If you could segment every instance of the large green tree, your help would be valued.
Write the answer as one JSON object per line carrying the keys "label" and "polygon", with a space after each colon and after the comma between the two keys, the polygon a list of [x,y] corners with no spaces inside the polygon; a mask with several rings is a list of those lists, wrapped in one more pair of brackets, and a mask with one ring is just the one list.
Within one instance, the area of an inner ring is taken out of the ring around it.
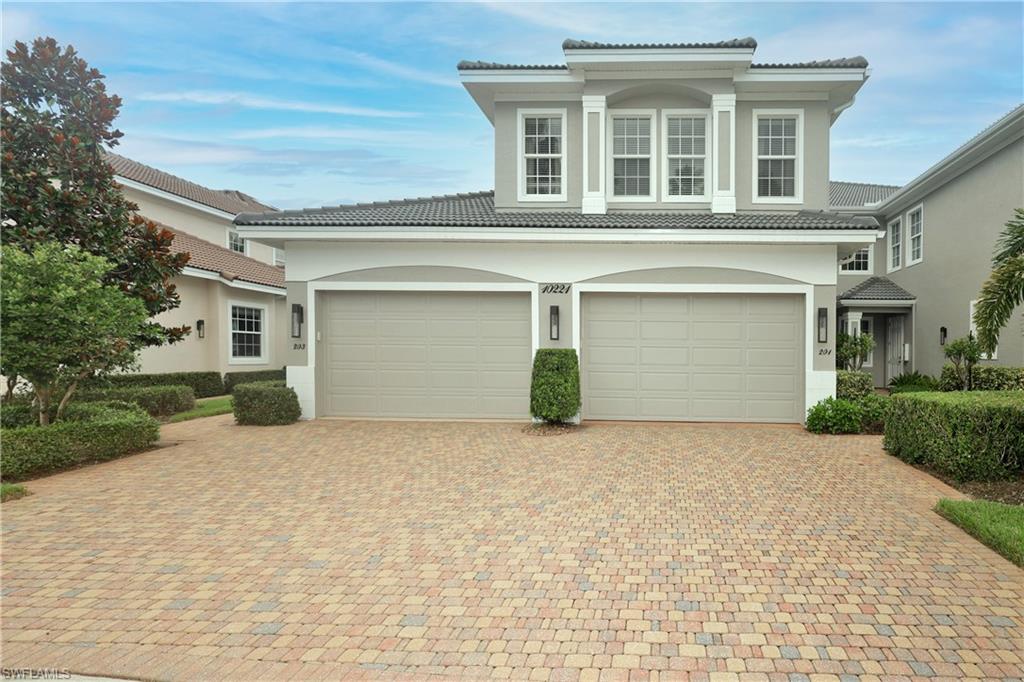
{"label": "large green tree", "polygon": [[4,245],[0,265],[0,324],[3,334],[3,353],[0,357],[0,370],[7,376],[17,375],[31,381],[39,406],[40,425],[48,425],[52,407],[56,404],[56,419],[60,418],[66,405],[83,379],[94,374],[130,367],[136,361],[132,342],[146,322],[147,312],[143,303],[112,285],[102,283],[113,267],[106,259],[88,253],[77,247],[41,241],[30,252]]}
{"label": "large green tree", "polygon": [[979,343],[984,353],[993,353],[997,347],[1000,331],[1009,322],[1015,308],[1024,303],[1024,209],[1017,208],[1013,219],[1007,222],[997,245],[993,259],[993,270],[982,288],[975,308],[974,317]]}
{"label": "large green tree", "polygon": [[[108,259],[112,265],[103,280],[142,302],[150,317],[179,306],[180,300],[170,279],[180,273],[189,257],[169,251],[173,234],[136,214],[138,207],[123,196],[110,165],[102,157],[103,148],[116,145],[123,133],[111,127],[122,102],[116,95],[107,95],[102,75],[83,60],[71,46],[61,48],[53,38],[37,38],[30,47],[17,41],[2,65],[2,125],[0,131],[2,142],[2,202],[0,206],[4,243],[30,252],[40,242],[52,241],[77,247]],[[165,327],[150,320],[131,341],[134,349],[176,341],[189,332],[188,327]]]}

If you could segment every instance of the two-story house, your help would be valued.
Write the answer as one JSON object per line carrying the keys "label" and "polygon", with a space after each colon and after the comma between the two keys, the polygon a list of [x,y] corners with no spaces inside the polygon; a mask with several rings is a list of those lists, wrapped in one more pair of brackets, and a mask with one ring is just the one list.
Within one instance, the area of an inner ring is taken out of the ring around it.
{"label": "two-story house", "polygon": [[[877,346],[864,365],[879,386],[910,370],[938,376],[944,363],[944,344],[973,331],[973,309],[979,290],[991,271],[991,258],[1000,234],[1016,208],[1024,207],[1024,105],[1020,105],[903,187],[832,182],[832,210],[845,215],[872,216],[882,225],[881,238],[875,245],[867,246],[839,265],[839,322],[850,333],[864,332],[873,334]],[[1024,311],[1017,309],[1000,337],[1000,345],[993,357],[984,357],[983,364],[1024,365]]]}
{"label": "two-story house", "polygon": [[584,419],[802,422],[807,407],[834,393],[838,263],[879,238],[876,219],[829,212],[829,130],[868,78],[867,61],[861,57],[787,64],[755,64],[756,41],[749,38],[716,43],[635,45],[564,41],[565,64],[543,66],[464,62],[457,67],[467,91],[494,127],[495,189],[486,192],[294,211],[240,214],[234,221],[243,237],[286,250],[289,313],[288,382],[299,394],[304,416],[413,417],[527,417],[532,354],[540,347],[573,347],[580,355]]}
{"label": "two-story house", "polygon": [[215,371],[219,373],[280,368],[284,365],[284,332],[275,333],[285,325],[284,251],[240,238],[232,222],[237,214],[249,211],[264,211],[272,208],[239,191],[211,189],[116,154],[107,153],[104,158],[114,169],[116,179],[126,197],[140,207],[138,213],[175,233],[171,251],[191,254],[184,271],[173,281],[181,300],[180,306],[155,318],[168,326],[188,325],[193,332],[176,344],[144,349],[139,356],[139,371],[149,373],[189,371]]}

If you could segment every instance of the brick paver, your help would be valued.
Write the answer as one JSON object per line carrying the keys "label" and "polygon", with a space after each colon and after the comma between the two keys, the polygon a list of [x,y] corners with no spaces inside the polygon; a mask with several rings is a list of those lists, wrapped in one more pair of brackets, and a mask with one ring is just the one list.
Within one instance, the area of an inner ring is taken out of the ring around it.
{"label": "brick paver", "polygon": [[322,679],[436,675],[543,680],[711,679],[758,680],[1024,678],[1024,573],[930,511],[936,499],[955,491],[883,454],[878,437],[819,437],[794,427],[592,423],[564,436],[538,436],[513,423],[317,422],[270,428],[236,427],[227,416],[163,427],[171,447],[29,483],[33,496],[2,505],[2,666],[69,668],[78,673],[156,679]]}

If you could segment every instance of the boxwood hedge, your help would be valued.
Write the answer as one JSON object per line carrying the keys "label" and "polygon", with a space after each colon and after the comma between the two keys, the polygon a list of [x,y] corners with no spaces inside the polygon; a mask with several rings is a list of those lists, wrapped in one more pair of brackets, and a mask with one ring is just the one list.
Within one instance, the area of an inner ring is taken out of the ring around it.
{"label": "boxwood hedge", "polygon": [[224,388],[226,393],[234,393],[234,388],[238,385],[246,383],[273,381],[285,381],[286,377],[285,370],[281,369],[279,370],[266,370],[235,372],[229,372],[224,375]]}
{"label": "boxwood hedge", "polygon": [[909,463],[927,465],[958,480],[991,480],[1024,473],[1024,398],[1018,391],[994,392],[975,391],[943,393],[903,393],[892,396],[885,424],[884,448],[892,454]]}
{"label": "boxwood hedge", "polygon": [[80,401],[122,401],[134,403],[141,407],[150,415],[156,417],[164,417],[195,408],[195,396],[191,387],[182,385],[177,386],[149,386],[97,389],[84,391],[73,397]]}
{"label": "boxwood hedge", "polygon": [[301,415],[301,409],[295,391],[285,385],[283,381],[265,381],[239,384],[235,386],[233,392],[233,408],[236,422],[241,425],[279,425],[295,423]]}
{"label": "boxwood hedge", "polygon": [[133,374],[111,375],[93,380],[92,384],[89,388],[102,388],[111,387],[115,388],[183,385],[191,387],[195,397],[200,398],[222,395],[226,393],[223,380],[219,372],[211,371],[205,372],[185,372],[142,374]]}
{"label": "boxwood hedge", "polygon": [[[975,365],[972,370],[972,380],[973,390],[980,391],[991,391],[1024,390],[1024,367],[993,366],[985,365]],[[964,388],[961,384],[952,365],[947,365],[943,367],[939,382],[939,388],[943,391],[958,391]]]}
{"label": "boxwood hedge", "polygon": [[581,403],[579,368],[578,360],[574,349],[548,349],[538,349],[535,356],[532,373],[530,403],[531,415],[546,422],[561,423],[572,421],[578,415]]}
{"label": "boxwood hedge", "polygon": [[872,375],[866,372],[860,371],[839,370],[836,372],[837,378],[837,384],[836,397],[840,399],[849,400],[855,400],[874,392],[874,383]]}
{"label": "boxwood hedge", "polygon": [[[123,402],[94,402],[68,405],[63,420],[44,427],[32,425],[34,415],[31,406],[19,405],[4,408],[3,449],[0,476],[5,481],[17,481],[58,471],[86,463],[104,461],[147,448],[159,438],[159,424],[137,405]],[[5,414],[13,409],[14,414]]]}

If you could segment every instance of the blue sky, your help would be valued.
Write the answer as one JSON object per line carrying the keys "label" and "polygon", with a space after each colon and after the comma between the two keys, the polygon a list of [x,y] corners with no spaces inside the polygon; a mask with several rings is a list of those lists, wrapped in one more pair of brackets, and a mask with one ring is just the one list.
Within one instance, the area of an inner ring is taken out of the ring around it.
{"label": "blue sky", "polygon": [[900,184],[910,179],[1024,99],[1024,3],[720,3],[602,4],[480,3],[282,4],[260,3],[3,3],[3,47],[44,34],[73,45],[108,77],[109,88],[125,100],[118,126],[126,135],[118,152],[212,187],[240,189],[278,207],[301,207],[485,189],[493,187],[492,127],[458,82],[455,65],[461,59],[560,64],[565,37],[613,41],[698,41],[753,36],[759,41],[756,61],[806,60],[864,54],[872,64],[872,77],[832,129],[832,179]]}

